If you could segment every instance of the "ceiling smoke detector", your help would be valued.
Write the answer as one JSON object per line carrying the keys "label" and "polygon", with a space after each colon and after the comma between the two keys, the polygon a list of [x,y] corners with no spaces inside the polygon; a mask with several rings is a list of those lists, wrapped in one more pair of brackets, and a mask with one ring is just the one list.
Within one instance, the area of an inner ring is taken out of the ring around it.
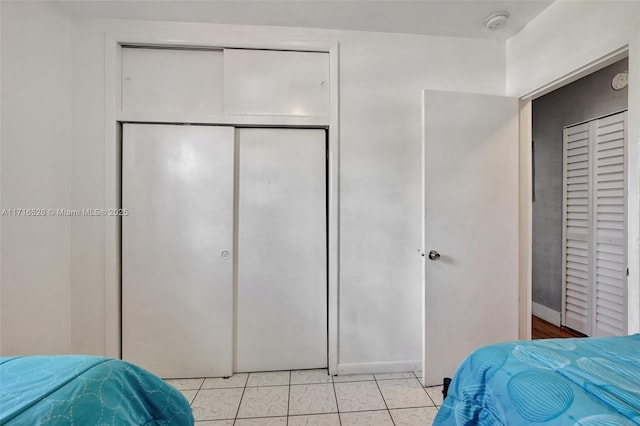
{"label": "ceiling smoke detector", "polygon": [[485,23],[488,30],[493,31],[503,28],[507,21],[509,16],[508,12],[498,12],[493,14],[486,18]]}
{"label": "ceiling smoke detector", "polygon": [[612,83],[612,88],[615,90],[621,90],[626,87],[627,87],[628,83],[629,77],[628,71],[624,71],[626,72],[619,73],[613,78]]}

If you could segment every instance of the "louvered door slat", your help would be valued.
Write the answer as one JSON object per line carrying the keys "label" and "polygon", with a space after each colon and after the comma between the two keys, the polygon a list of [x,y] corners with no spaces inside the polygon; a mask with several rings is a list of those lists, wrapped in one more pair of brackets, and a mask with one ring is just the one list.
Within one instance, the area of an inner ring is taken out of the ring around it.
{"label": "louvered door slat", "polygon": [[597,297],[617,304],[623,303],[623,297],[618,295],[613,292],[605,291],[607,289],[602,289],[597,292]]}
{"label": "louvered door slat", "polygon": [[588,184],[588,178],[585,174],[584,176],[572,177],[568,177],[567,179],[567,183],[572,184]]}
{"label": "louvered door slat", "polygon": [[624,284],[624,280],[616,277],[610,277],[602,274],[599,278],[600,283],[603,289],[607,285],[610,291],[614,291],[618,294],[624,295],[625,286]]}
{"label": "louvered door slat", "polygon": [[622,184],[623,186],[623,179],[612,179],[604,181],[600,180],[598,182],[599,187],[603,189],[614,189],[618,188]]}
{"label": "louvered door slat", "polygon": [[624,166],[619,164],[616,164],[612,165],[608,165],[610,166],[602,165],[599,168],[598,175],[602,175],[610,173],[617,173],[624,172]]}
{"label": "louvered door slat", "polygon": [[624,155],[624,151],[623,147],[616,147],[618,148],[604,149],[599,151],[597,157],[599,159],[603,159],[613,157],[622,156]]}
{"label": "louvered door slat", "polygon": [[623,180],[625,175],[621,172],[616,172],[618,173],[614,173],[602,174],[597,177],[597,181],[600,182]]}

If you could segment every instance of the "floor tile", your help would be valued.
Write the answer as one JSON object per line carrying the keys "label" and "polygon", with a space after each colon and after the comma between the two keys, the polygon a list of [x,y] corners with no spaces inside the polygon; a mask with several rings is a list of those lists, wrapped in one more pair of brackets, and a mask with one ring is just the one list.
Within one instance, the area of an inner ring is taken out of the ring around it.
{"label": "floor tile", "polygon": [[197,421],[195,422],[195,426],[233,426],[234,424],[234,420],[215,420],[213,421]]}
{"label": "floor tile", "polygon": [[287,417],[270,417],[268,418],[263,418],[241,419],[236,419],[235,426],[287,426]]}
{"label": "floor tile", "polygon": [[254,387],[245,389],[244,393],[238,414],[238,418],[266,417],[285,416],[287,415],[289,388],[288,386],[269,386],[267,387]]}
{"label": "floor tile", "polygon": [[267,386],[289,385],[290,377],[290,371],[277,371],[275,372],[266,372],[250,373],[246,386],[248,387]]}
{"label": "floor tile", "polygon": [[231,377],[227,378],[206,378],[202,385],[202,389],[225,388],[245,387],[249,373],[234,373]]}
{"label": "floor tile", "polygon": [[203,378],[191,378],[189,379],[166,379],[165,381],[173,386],[179,390],[199,390],[204,380]]}
{"label": "floor tile", "polygon": [[234,388],[232,389],[214,389],[200,390],[191,404],[195,420],[207,420],[234,419],[236,415],[237,411],[243,392],[243,388]]}
{"label": "floor tile", "polygon": [[434,387],[429,387],[425,388],[426,391],[436,405],[438,406],[442,405],[443,401],[443,393],[442,395],[443,386],[436,386]]}
{"label": "floor tile", "polygon": [[338,411],[337,408],[333,384],[327,384],[294,385],[290,387],[289,408],[289,415],[306,414],[317,414],[334,413]]}
{"label": "floor tile", "polygon": [[338,383],[334,384],[340,412],[357,411],[365,411],[382,409],[386,409],[384,401],[375,381],[362,382]]}
{"label": "floor tile", "polygon": [[291,384],[303,384],[326,383],[332,383],[332,377],[328,373],[328,369],[317,369],[315,370],[295,370],[291,372]]}
{"label": "floor tile", "polygon": [[432,424],[438,411],[436,407],[423,407],[421,408],[395,409],[390,410],[391,415],[396,426],[423,426]]}
{"label": "floor tile", "polygon": [[400,379],[415,378],[414,374],[411,372],[402,372],[400,373],[390,373],[374,374],[375,380],[379,380]]}
{"label": "floor tile", "polygon": [[363,381],[369,381],[374,380],[374,378],[373,374],[355,374],[353,375],[346,375],[334,376],[333,379],[334,383],[350,382]]}
{"label": "floor tile", "polygon": [[415,379],[407,379],[387,380],[379,381],[378,385],[386,403],[389,409],[396,408],[408,408],[430,406],[434,405],[418,381]]}
{"label": "floor tile", "polygon": [[288,426],[340,426],[340,420],[338,414],[321,414],[319,415],[309,415],[293,416],[289,416],[288,421]]}
{"label": "floor tile", "polygon": [[189,402],[190,405],[193,402],[194,398],[198,392],[198,390],[181,390],[180,392],[182,393]]}
{"label": "floor tile", "polygon": [[366,411],[360,412],[340,413],[341,425],[344,426],[393,426],[393,422],[389,413],[386,409],[381,411]]}

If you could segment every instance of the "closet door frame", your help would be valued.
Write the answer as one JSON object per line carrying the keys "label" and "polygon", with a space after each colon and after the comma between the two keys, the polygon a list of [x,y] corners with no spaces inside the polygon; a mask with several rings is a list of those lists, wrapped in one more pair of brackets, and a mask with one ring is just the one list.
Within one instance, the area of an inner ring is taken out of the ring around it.
{"label": "closet door frame", "polygon": [[[121,207],[122,139],[122,124],[128,122],[159,123],[175,122],[192,124],[246,126],[322,128],[326,130],[328,139],[327,168],[327,210],[328,226],[327,233],[328,255],[327,259],[328,295],[328,364],[329,374],[337,374],[339,359],[338,323],[339,259],[339,113],[338,106],[339,84],[339,44],[333,41],[321,42],[303,42],[296,40],[271,39],[252,35],[223,34],[199,31],[196,27],[186,28],[178,24],[140,25],[135,32],[121,33],[106,31],[105,39],[105,207]],[[150,46],[155,47],[212,49],[235,48],[319,52],[329,53],[329,103],[329,115],[316,117],[228,115],[209,116],[182,114],[178,120],[152,114],[123,114],[120,109],[122,93],[121,68],[122,49],[127,46]],[[116,217],[105,217],[105,354],[110,357],[122,358],[121,292],[121,219]]]}

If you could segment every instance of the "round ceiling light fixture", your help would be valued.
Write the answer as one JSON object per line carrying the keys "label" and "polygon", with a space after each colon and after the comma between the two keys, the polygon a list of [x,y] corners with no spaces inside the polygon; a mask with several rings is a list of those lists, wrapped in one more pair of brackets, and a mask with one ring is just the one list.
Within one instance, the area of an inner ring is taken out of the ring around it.
{"label": "round ceiling light fixture", "polygon": [[493,14],[486,18],[485,23],[487,29],[491,31],[495,31],[503,28],[507,21],[509,17],[509,12],[498,12]]}

